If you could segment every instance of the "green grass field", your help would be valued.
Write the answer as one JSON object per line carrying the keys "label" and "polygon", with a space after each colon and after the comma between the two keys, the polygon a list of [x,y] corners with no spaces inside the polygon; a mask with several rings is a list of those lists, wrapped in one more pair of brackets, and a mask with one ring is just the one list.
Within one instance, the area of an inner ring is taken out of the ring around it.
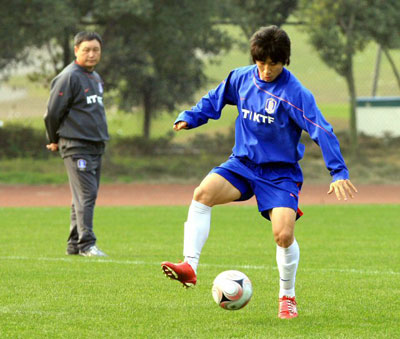
{"label": "green grass field", "polygon": [[[214,207],[212,228],[200,262],[197,287],[186,290],[163,276],[159,264],[162,260],[181,260],[183,236],[183,224],[187,211],[187,207],[153,207],[97,208],[95,218],[95,230],[99,240],[97,245],[110,255],[103,259],[64,256],[68,223],[68,208],[1,208],[0,261],[1,273],[0,296],[0,338],[285,338],[394,338],[399,336],[400,286],[400,262],[398,206],[390,205],[358,206],[303,206],[305,216],[297,222],[296,237],[302,250],[296,288],[300,318],[286,321],[277,318],[278,275],[275,262],[275,247],[269,225],[256,211],[256,207],[242,206]],[[239,311],[226,311],[216,306],[211,295],[212,281],[217,274],[226,269],[238,269],[247,274],[253,282],[254,296],[247,307]]]}

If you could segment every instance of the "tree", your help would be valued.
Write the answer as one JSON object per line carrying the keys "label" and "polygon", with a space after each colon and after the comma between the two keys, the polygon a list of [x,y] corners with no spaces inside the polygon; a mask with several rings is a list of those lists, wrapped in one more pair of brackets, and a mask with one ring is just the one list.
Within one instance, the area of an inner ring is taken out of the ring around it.
{"label": "tree", "polygon": [[30,32],[20,23],[23,21],[24,5],[24,0],[16,0],[12,2],[4,1],[0,1],[0,43],[2,47],[0,50],[0,71],[13,62],[17,62],[23,58],[24,54],[23,52],[27,44],[33,37],[29,34]]}
{"label": "tree", "polygon": [[364,22],[367,34],[381,47],[391,66],[399,87],[400,89],[400,75],[395,63],[390,54],[389,50],[391,49],[400,48],[400,2],[397,0],[368,0],[368,6],[366,12],[368,19]]}
{"label": "tree", "polygon": [[215,5],[213,0],[194,1],[188,0],[175,1],[171,0],[136,0],[126,1],[122,4],[118,0],[99,2],[96,10],[93,14],[94,21],[100,25],[104,40],[103,60],[99,67],[107,82],[116,90],[119,107],[129,111],[135,106],[142,106],[144,111],[143,134],[145,138],[150,138],[151,122],[161,110],[174,111],[180,103],[191,101],[194,92],[205,83],[206,79],[204,72],[204,60],[207,55],[216,55],[229,46],[230,40],[219,30],[212,23]]}
{"label": "tree", "polygon": [[219,2],[220,10],[220,17],[225,19],[226,22],[239,26],[247,39],[250,39],[253,33],[263,26],[274,25],[280,26],[285,23],[292,12],[296,9],[299,0],[272,0],[268,1],[246,0],[224,0]]}
{"label": "tree", "polygon": [[[206,79],[203,69],[205,59],[222,51],[230,45],[230,39],[214,26],[212,20],[216,14],[215,1],[205,0],[197,2],[188,0],[67,0],[63,1],[43,0],[17,0],[10,2],[0,0],[0,17],[1,21],[0,42],[4,47],[0,52],[0,70],[14,61],[24,61],[28,63],[28,51],[35,47],[44,52],[35,59],[35,64],[42,64],[31,78],[38,80],[45,79],[46,83],[73,59],[72,37],[80,30],[98,30],[104,37],[103,62],[98,66],[108,85],[116,95],[119,106],[131,112],[133,106],[141,106],[144,110],[144,119],[143,134],[147,139],[150,134],[151,120],[162,110],[172,111],[181,103],[190,101],[195,91],[205,83]],[[50,71],[48,64],[53,65]]]}
{"label": "tree", "polygon": [[[74,35],[78,31],[84,27],[84,20],[90,12],[93,1],[85,0],[67,0],[63,1],[43,0],[16,0],[14,1],[0,1],[0,20],[1,24],[0,35],[0,42],[2,46],[8,46],[0,50],[0,69],[3,69],[11,63],[21,61],[25,63],[29,63],[33,60],[28,59],[30,50],[34,47],[46,51],[44,59],[38,56],[39,60],[35,60],[34,64],[39,66],[40,71],[34,73],[41,76],[46,75],[46,78],[52,77],[73,60],[72,47],[72,39]],[[49,58],[53,71],[49,74],[42,70],[49,62]]]}
{"label": "tree", "polygon": [[356,1],[342,0],[301,0],[298,14],[303,18],[308,18],[309,21],[305,24],[305,29],[308,33],[312,44],[319,54],[323,61],[340,75],[344,77],[348,87],[350,102],[350,129],[351,151],[353,157],[356,157],[358,145],[357,135],[356,112],[356,90],[354,78],[353,63],[353,58],[356,52],[362,50],[366,45],[369,40],[366,31],[364,23],[367,18],[367,13],[368,5],[367,0]]}

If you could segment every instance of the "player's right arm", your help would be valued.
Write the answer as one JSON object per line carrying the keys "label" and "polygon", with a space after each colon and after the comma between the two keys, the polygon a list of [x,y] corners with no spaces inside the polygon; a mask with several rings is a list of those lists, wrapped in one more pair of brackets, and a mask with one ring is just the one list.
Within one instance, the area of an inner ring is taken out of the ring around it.
{"label": "player's right arm", "polygon": [[197,105],[188,110],[181,112],[174,123],[174,130],[178,131],[182,129],[189,129],[198,127],[208,122],[209,118],[216,120],[220,118],[222,110],[226,104],[237,105],[237,94],[232,80],[233,70],[229,75],[218,87],[210,91],[204,96],[200,100]]}
{"label": "player's right arm", "polygon": [[187,129],[188,127],[188,123],[185,121],[180,121],[176,122],[173,126],[173,129],[176,131],[180,131],[182,129]]}

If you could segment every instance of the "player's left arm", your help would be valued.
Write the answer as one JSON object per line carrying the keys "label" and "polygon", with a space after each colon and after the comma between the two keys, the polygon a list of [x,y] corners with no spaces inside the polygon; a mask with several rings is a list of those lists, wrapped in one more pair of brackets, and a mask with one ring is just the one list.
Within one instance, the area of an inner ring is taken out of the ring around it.
{"label": "player's left arm", "polygon": [[338,200],[352,198],[357,191],[356,187],[349,181],[349,172],[346,165],[340,150],[340,145],[331,125],[326,121],[316,104],[313,96],[308,90],[301,93],[301,103],[300,108],[296,108],[296,111],[293,116],[296,122],[303,130],[307,131],[312,139],[318,144],[321,149],[326,166],[330,172],[332,179],[328,193],[329,194],[334,192]]}
{"label": "player's left arm", "polygon": [[354,193],[358,192],[356,188],[351,182],[349,179],[341,179],[343,180],[338,180],[331,183],[329,189],[328,194],[332,194],[334,192],[338,200],[347,200],[349,196],[350,198],[354,198]]}

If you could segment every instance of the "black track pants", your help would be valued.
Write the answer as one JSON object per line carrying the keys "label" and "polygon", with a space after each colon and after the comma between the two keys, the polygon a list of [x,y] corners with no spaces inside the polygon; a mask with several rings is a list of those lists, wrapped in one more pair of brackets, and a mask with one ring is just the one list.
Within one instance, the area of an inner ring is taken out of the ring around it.
{"label": "black track pants", "polygon": [[64,158],[64,163],[68,174],[70,187],[72,195],[71,215],[70,224],[70,231],[67,250],[68,252],[85,251],[96,243],[96,237],[93,231],[93,220],[95,204],[99,187],[101,168],[101,155],[74,155]]}

